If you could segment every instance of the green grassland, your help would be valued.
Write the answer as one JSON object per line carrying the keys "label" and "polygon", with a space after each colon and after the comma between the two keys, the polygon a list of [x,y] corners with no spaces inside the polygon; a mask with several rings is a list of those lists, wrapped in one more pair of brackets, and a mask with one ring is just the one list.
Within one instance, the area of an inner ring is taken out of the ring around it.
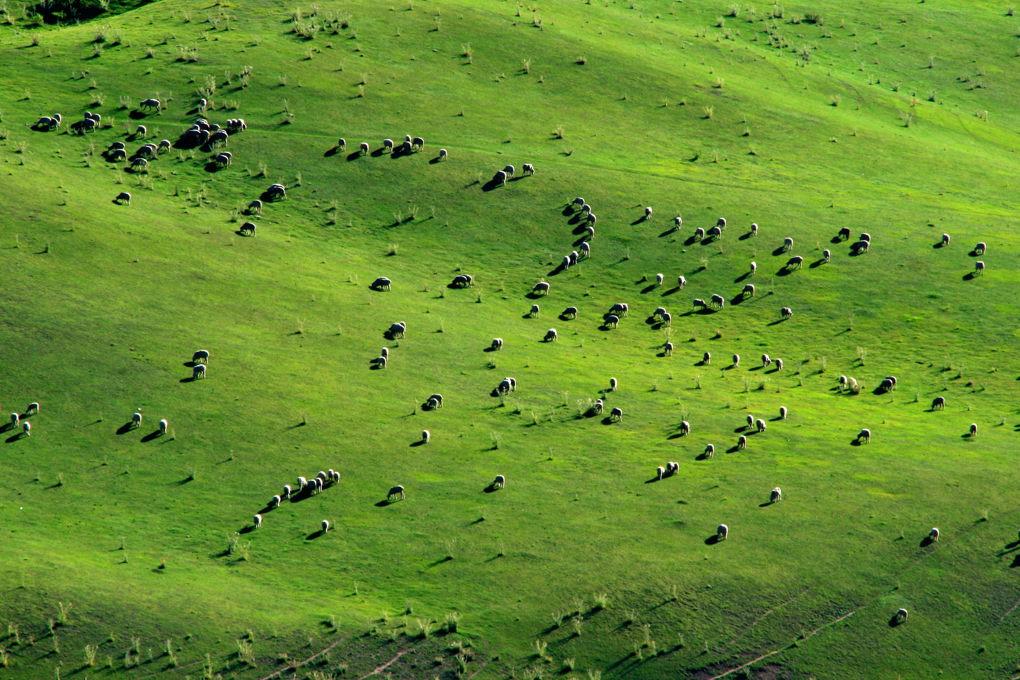
{"label": "green grassland", "polygon": [[[300,3],[160,1],[77,25],[38,28],[11,2],[0,32],[0,342],[5,360],[0,396],[6,414],[39,400],[31,438],[0,432],[0,659],[3,677],[224,678],[311,677],[1017,678],[1020,674],[1020,506],[1017,501],[1020,245],[1018,225],[1020,17],[988,1],[759,3],[410,0]],[[198,97],[210,99],[209,121],[244,117],[249,129],[230,138],[233,165],[212,173],[201,150],[170,150],[137,174],[100,153],[144,123],[150,140],[177,139],[195,118]],[[338,486],[267,513],[260,529],[239,533],[282,485],[331,467],[344,475]],[[562,273],[550,273],[579,237],[569,201],[583,195],[599,216],[590,258]],[[359,143],[424,136],[423,153],[348,157]],[[621,385],[605,402],[625,411],[618,425],[583,415],[613,376]],[[714,313],[690,313],[692,298],[735,297],[749,281],[757,295]],[[251,219],[240,211],[272,182],[286,184],[288,197]],[[537,174],[485,190],[496,169],[529,162]],[[748,412],[769,422],[744,450],[731,452]],[[80,137],[66,131],[87,110],[103,114],[103,129]],[[192,351],[211,351],[207,379],[187,382]],[[601,330],[601,316],[616,301],[631,307],[617,329]],[[526,318],[533,284],[552,283],[538,318]],[[723,238],[704,244],[688,237],[726,217]],[[63,128],[37,133],[29,124],[59,111]],[[852,258],[849,244],[863,231],[872,235],[871,251]],[[669,329],[644,320],[660,304],[674,315]],[[518,379],[515,395],[489,396],[504,375]],[[679,475],[649,484],[666,460],[680,462]],[[406,501],[379,505],[392,484],[406,486]],[[860,395],[836,390],[840,374],[862,382]],[[117,434],[136,408],[146,416],[140,429]],[[141,115],[137,102],[159,96],[166,109]],[[760,369],[760,353],[785,360],[782,372]],[[403,319],[407,337],[388,342],[382,331]],[[391,348],[386,370],[368,370],[383,344]],[[433,391],[446,395],[443,410],[420,409]],[[885,375],[898,376],[896,392],[873,393]],[[732,531],[724,543],[706,541],[721,521]],[[446,287],[461,272],[475,277],[471,289]],[[790,254],[806,258],[802,270],[780,271]],[[496,473],[508,477],[504,491],[483,492]],[[170,420],[168,436],[148,438],[160,417]],[[850,446],[862,427],[874,432],[869,446]],[[258,222],[257,238],[237,235],[244,220]],[[380,275],[393,279],[392,292],[368,289]],[[898,607],[911,611],[905,626],[888,625]],[[555,318],[569,304],[581,310],[574,321]],[[852,229],[852,241],[830,242],[842,226]],[[502,352],[484,352],[493,336],[506,340]],[[111,203],[121,190],[133,193],[130,206]],[[942,540],[921,545],[933,525]],[[776,485],[785,501],[765,504]],[[412,447],[426,427],[433,441]],[[314,535],[324,517],[336,528]]]}

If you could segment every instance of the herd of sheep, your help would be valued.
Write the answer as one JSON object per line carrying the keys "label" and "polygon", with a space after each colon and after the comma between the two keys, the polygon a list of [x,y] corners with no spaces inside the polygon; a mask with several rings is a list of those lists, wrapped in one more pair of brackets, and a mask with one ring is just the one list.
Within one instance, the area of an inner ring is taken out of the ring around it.
{"label": "herd of sheep", "polygon": [[[213,154],[206,169],[217,170],[230,166],[234,156],[224,149],[231,136],[248,128],[244,119],[230,119],[222,126],[199,117],[175,142],[164,139],[155,144],[147,141],[130,154],[124,141],[113,142],[103,155],[108,162],[128,162],[132,171],[143,172],[151,161],[173,148],[198,149]],[[565,271],[591,258],[591,246],[599,221],[591,205],[581,196],[568,202],[564,214],[580,225],[575,232],[581,235],[562,258],[557,271]],[[285,503],[314,495],[340,482],[340,473],[330,468],[309,479],[298,477],[296,487],[287,485],[253,516],[250,530],[261,528],[265,514]],[[249,202],[244,214],[261,215],[265,204],[288,198],[283,184],[271,184],[260,197]],[[764,435],[768,426],[765,419],[749,415],[731,452],[746,449],[749,435]],[[727,297],[715,291],[707,299],[692,297],[692,313],[711,314],[727,309]],[[384,138],[381,152],[398,155],[423,151],[425,139],[407,135],[401,145]],[[613,330],[630,314],[629,304],[618,301],[600,316],[600,329]],[[712,227],[692,230],[688,243],[716,241],[724,236],[728,221],[720,216]],[[39,413],[39,402],[34,402],[22,413],[12,413],[6,429],[22,428],[21,437],[31,435],[31,424],[26,417]],[[82,119],[70,124],[71,133],[88,134],[102,128],[102,116],[87,111]],[[201,349],[192,355],[192,380],[206,378],[209,352]],[[674,316],[662,305],[651,312],[647,320],[653,328],[669,328]],[[610,384],[591,405],[589,415],[603,415],[607,395],[617,391],[619,381],[611,377]],[[42,132],[56,130],[64,124],[60,113],[40,117],[31,127]],[[506,165],[494,174],[487,187],[504,186],[518,173],[514,165]],[[851,257],[870,252],[873,237],[865,232],[849,245]],[[680,474],[680,462],[670,461],[655,468],[654,482]],[[503,397],[517,391],[517,379],[506,376],[492,391],[492,397]],[[801,255],[789,255],[778,274],[787,275],[801,269],[806,259]],[[730,301],[732,307],[757,295],[757,288],[748,281]],[[553,289],[549,282],[541,280],[534,284],[527,296],[532,299],[549,297]],[[406,337],[407,323],[402,321],[391,324],[383,334],[390,341]],[[450,281],[448,288],[462,289],[474,286],[474,276],[461,272]],[[444,397],[439,393],[430,395],[421,406],[425,412],[444,407]],[[861,387],[854,377],[840,376],[838,390],[858,393]],[[162,112],[164,107],[158,99],[144,99],[137,108],[141,112]],[[379,276],[369,285],[373,291],[390,291],[394,282],[387,276]],[[374,369],[385,369],[391,353],[387,346],[369,364]],[[395,485],[386,493],[386,503],[406,498],[405,486]],[[761,354],[761,365],[781,372],[784,360]],[[565,322],[579,318],[579,307],[569,304],[558,317]],[[794,238],[786,237],[772,255],[790,254],[794,247]],[[897,379],[890,375],[882,380],[877,392],[888,392],[897,389]],[[712,542],[729,539],[730,527],[726,524],[718,524]],[[604,422],[622,422],[623,408],[614,405]],[[149,135],[145,125],[139,125],[126,141],[143,140]],[[870,443],[872,432],[864,427],[853,441],[856,445]],[[851,241],[851,229],[842,227],[831,242]],[[238,233],[254,237],[256,230],[255,222],[244,222]],[[548,328],[541,339],[552,344],[560,338],[556,328]],[[505,475],[499,474],[486,490],[503,489],[506,484]],[[488,344],[487,351],[502,351],[505,342],[497,336]],[[769,491],[769,504],[784,500],[781,487]],[[812,267],[832,262],[832,252],[827,248]],[[653,208],[647,205],[634,224],[652,219]],[[780,306],[780,321],[790,320],[794,313],[790,306]],[[715,445],[709,442],[698,459],[712,458],[715,453]],[[537,318],[542,313],[538,302],[532,304],[525,318]],[[752,261],[740,280],[754,277],[759,265]],[[970,253],[971,257],[984,255],[988,247],[980,241]],[[931,404],[932,411],[945,409],[946,400],[939,395]],[[113,202],[130,205],[132,196],[122,191]],[[368,142],[360,142],[356,156],[364,156],[372,150]],[[674,344],[666,341],[659,356],[673,356]],[[983,273],[986,264],[978,259],[969,278]],[[690,436],[691,424],[685,420],[680,424],[679,436]],[[142,412],[132,413],[130,426],[137,429],[142,421]],[[524,162],[521,177],[534,176],[535,166]],[[672,218],[672,232],[678,232],[684,227],[681,216]],[[653,287],[662,287],[667,277],[664,273],[655,273]],[[939,528],[932,528],[927,536],[930,543],[940,540]],[[687,281],[682,274],[676,276],[676,290],[686,289]],[[950,247],[951,236],[944,233],[936,248]],[[752,223],[745,238],[759,236],[759,224]],[[159,435],[167,433],[168,421],[162,418],[157,425]],[[901,608],[893,618],[900,623],[907,620],[907,611]],[[419,444],[429,444],[433,434],[425,428]],[[322,519],[320,535],[332,529],[330,520]],[[436,161],[445,161],[449,156],[447,149],[439,149]],[[705,351],[699,365],[710,365],[713,356]],[[730,368],[739,367],[741,356],[732,353]],[[787,421],[788,411],[782,406],[776,421]],[[338,139],[335,150],[346,151],[347,140]],[[204,114],[208,103],[203,98],[196,109]],[[970,424],[969,436],[976,436],[977,424]]]}

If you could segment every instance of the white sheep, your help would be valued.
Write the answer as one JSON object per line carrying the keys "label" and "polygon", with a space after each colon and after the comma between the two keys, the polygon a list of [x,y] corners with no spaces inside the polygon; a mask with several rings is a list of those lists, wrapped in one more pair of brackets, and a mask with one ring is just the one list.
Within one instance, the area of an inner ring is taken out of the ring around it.
{"label": "white sheep", "polygon": [[39,414],[40,406],[39,402],[31,402],[27,407],[25,411],[25,415],[30,415]]}
{"label": "white sheep", "polygon": [[940,532],[937,527],[933,527],[929,532],[928,537],[931,542],[938,542],[940,537]]}
{"label": "white sheep", "polygon": [[195,380],[206,377],[207,369],[206,365],[200,363],[193,366],[193,379]]}
{"label": "white sheep", "polygon": [[663,284],[664,278],[664,274],[658,272],[655,276],[657,286],[661,286]]}
{"label": "white sheep", "polygon": [[708,444],[705,448],[703,454],[703,458],[709,458],[713,457],[715,453],[715,449],[714,444]]}
{"label": "white sheep", "polygon": [[775,487],[770,493],[769,503],[774,503],[782,501],[782,491],[780,487]]}
{"label": "white sheep", "polygon": [[858,442],[866,443],[870,443],[871,435],[870,429],[864,428],[858,434],[856,438]]}
{"label": "white sheep", "polygon": [[618,381],[615,377],[611,377],[610,380],[610,386],[609,391],[614,392],[617,390],[618,386]]}
{"label": "white sheep", "polygon": [[555,342],[558,338],[558,333],[555,328],[550,328],[546,333],[544,337],[544,342]]}
{"label": "white sheep", "polygon": [[429,430],[426,429],[421,432],[421,441],[426,444],[430,442],[431,435]]}
{"label": "white sheep", "polygon": [[25,436],[31,436],[31,422],[25,419],[22,423],[22,431]]}
{"label": "white sheep", "polygon": [[504,475],[498,474],[494,479],[491,485],[492,489],[501,489],[505,488],[506,484],[506,479]]}
{"label": "white sheep", "polygon": [[680,433],[682,436],[686,436],[690,434],[691,430],[691,424],[685,420],[680,422]]}
{"label": "white sheep", "polygon": [[737,449],[745,449],[748,441],[746,435],[739,435],[737,443]]}
{"label": "white sheep", "polygon": [[623,413],[622,409],[618,407],[614,407],[611,411],[609,416],[611,421],[621,422],[623,417]]}
{"label": "white sheep", "polygon": [[752,223],[751,226],[751,235],[753,236],[757,236],[759,229],[759,225],[756,223]]}
{"label": "white sheep", "polygon": [[164,418],[159,420],[158,424],[158,428],[160,435],[165,435],[168,430],[168,420]]}
{"label": "white sheep", "polygon": [[652,217],[651,216],[653,212],[653,208],[650,206],[646,206],[644,209],[644,215],[646,219],[650,217]]}
{"label": "white sheep", "polygon": [[737,368],[735,367],[739,367],[741,358],[739,354],[735,353],[732,356],[732,367]]}
{"label": "white sheep", "polygon": [[321,522],[321,531],[324,533],[329,531],[331,527],[331,522],[327,519],[323,519]]}
{"label": "white sheep", "polygon": [[16,412],[10,414],[10,420],[12,428],[17,428],[20,423],[20,415]]}
{"label": "white sheep", "polygon": [[448,153],[447,149],[443,148],[441,148],[438,152],[438,156],[440,160],[446,160],[448,157]]}
{"label": "white sheep", "polygon": [[132,414],[131,419],[132,427],[136,428],[140,427],[143,417],[140,412],[137,411]]}
{"label": "white sheep", "polygon": [[781,406],[779,410],[779,416],[780,420],[787,420],[788,410],[785,406]]}
{"label": "white sheep", "polygon": [[682,275],[678,275],[677,278],[677,288],[679,289],[683,289],[686,285],[687,283],[685,277]]}
{"label": "white sheep", "polygon": [[261,528],[263,518],[262,518],[261,514],[255,514],[253,517],[252,522],[255,529]]}
{"label": "white sheep", "polygon": [[662,466],[658,466],[656,469],[656,479],[660,481],[663,479],[666,473],[666,469]]}
{"label": "white sheep", "polygon": [[270,508],[277,508],[281,504],[282,500],[281,495],[274,495],[266,505]]}
{"label": "white sheep", "polygon": [[728,539],[729,527],[725,524],[718,524],[716,531],[716,539],[720,541]]}
{"label": "white sheep", "polygon": [[764,433],[767,429],[767,425],[764,419],[758,418],[755,422],[755,428],[758,433]]}

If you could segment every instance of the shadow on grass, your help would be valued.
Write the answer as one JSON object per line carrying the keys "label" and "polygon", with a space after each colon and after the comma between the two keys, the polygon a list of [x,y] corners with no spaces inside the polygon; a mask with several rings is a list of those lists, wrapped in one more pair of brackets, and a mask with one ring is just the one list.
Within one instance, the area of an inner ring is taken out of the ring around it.
{"label": "shadow on grass", "polygon": [[322,529],[317,530],[311,533],[306,536],[306,540],[314,540],[326,534],[326,530]]}
{"label": "shadow on grass", "polygon": [[116,430],[116,435],[122,435],[127,433],[136,428],[133,423],[129,421],[125,423]]}
{"label": "shadow on grass", "polygon": [[707,545],[715,545],[723,541],[717,534],[713,534],[703,541]]}
{"label": "shadow on grass", "polygon": [[157,430],[150,433],[144,436],[141,440],[143,442],[149,442],[161,437],[164,433],[157,429]]}

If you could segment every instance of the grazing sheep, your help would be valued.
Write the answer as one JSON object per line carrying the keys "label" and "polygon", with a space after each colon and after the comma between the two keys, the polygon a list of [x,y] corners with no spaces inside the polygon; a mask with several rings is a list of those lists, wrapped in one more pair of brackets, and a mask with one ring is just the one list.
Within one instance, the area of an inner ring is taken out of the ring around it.
{"label": "grazing sheep", "polygon": [[399,497],[401,500],[405,499],[405,489],[403,485],[398,485],[391,487],[387,494],[387,500],[390,501],[394,499],[395,497]]}
{"label": "grazing sheep", "polygon": [[571,266],[576,265],[580,257],[579,251],[572,251],[568,254],[568,258]]}
{"label": "grazing sheep", "polygon": [[618,382],[616,378],[611,376],[610,381],[610,386],[609,391],[613,392],[617,391],[618,386]]}
{"label": "grazing sheep", "polygon": [[859,388],[858,381],[852,377],[848,377],[848,388],[851,392],[855,393],[859,392]]}
{"label": "grazing sheep", "polygon": [[10,416],[11,428],[17,428],[20,423],[20,415],[17,413],[11,413]]}
{"label": "grazing sheep", "polygon": [[425,444],[429,444],[431,437],[430,430],[424,429],[421,434],[421,441]]}
{"label": "grazing sheep", "polygon": [[689,435],[691,431],[691,427],[688,421],[685,420],[680,422],[680,433],[683,437]]}
{"label": "grazing sheep", "polygon": [[24,436],[31,436],[31,422],[25,419],[22,423],[22,432]]}
{"label": "grazing sheep", "polygon": [[535,169],[533,164],[529,163],[525,163],[522,167],[522,176],[533,176],[535,173]]}
{"label": "grazing sheep", "polygon": [[573,319],[577,317],[578,311],[577,307],[573,306],[569,306],[563,310],[560,316],[566,319]]}
{"label": "grazing sheep", "polygon": [[158,430],[161,435],[165,435],[168,430],[168,419],[161,419],[158,423]]}
{"label": "grazing sheep", "polygon": [[747,437],[744,435],[739,435],[737,443],[737,449],[745,449],[747,445]]}
{"label": "grazing sheep", "polygon": [[585,215],[590,214],[591,210],[592,210],[590,205],[586,203],[583,203],[580,207],[580,212]]}
{"label": "grazing sheep", "polygon": [[192,363],[208,363],[209,358],[210,354],[208,350],[201,349],[194,352],[192,358]]}
{"label": "grazing sheep", "polygon": [[671,313],[666,312],[661,315],[660,319],[663,326],[671,326]]}
{"label": "grazing sheep", "polygon": [[626,317],[629,313],[629,305],[626,303],[615,303],[610,307],[609,312],[611,314],[615,314],[621,317]]}
{"label": "grazing sheep", "polygon": [[262,518],[261,514],[254,514],[252,522],[255,529],[261,528],[262,523]]}
{"label": "grazing sheep", "polygon": [[862,241],[870,243],[871,241],[871,236],[869,233],[865,232],[860,235],[859,240]]}
{"label": "grazing sheep", "polygon": [[207,369],[206,365],[200,363],[193,366],[193,379],[206,378]]}
{"label": "grazing sheep", "polygon": [[764,419],[758,418],[755,422],[755,428],[758,433],[764,433],[767,429],[767,425]]}
{"label": "grazing sheep", "polygon": [[751,413],[746,416],[747,427],[749,428],[753,426],[754,424],[754,417]]}
{"label": "grazing sheep", "polygon": [[129,192],[120,192],[114,200],[114,202],[118,204],[123,203],[130,205],[132,196]]}
{"label": "grazing sheep", "polygon": [[539,316],[541,310],[540,305],[536,304],[532,304],[529,310],[528,315],[531,319]]}
{"label": "grazing sheep", "polygon": [[544,281],[540,281],[534,285],[531,292],[535,294],[547,295],[550,291],[550,284]]}
{"label": "grazing sheep", "polygon": [[646,206],[644,209],[644,215],[645,219],[646,219],[650,218],[653,212],[653,208],[650,206]]}
{"label": "grazing sheep", "polygon": [[131,419],[132,427],[136,428],[140,427],[143,417],[140,412],[137,411],[132,414]]}
{"label": "grazing sheep", "polygon": [[674,349],[674,345],[671,341],[664,344],[663,352],[665,356],[672,356]]}
{"label": "grazing sheep", "polygon": [[500,186],[505,186],[507,182],[508,176],[506,172],[500,170],[495,173],[493,177],[492,182]]}
{"label": "grazing sheep", "polygon": [[[590,257],[590,244],[586,241],[581,243],[579,247],[580,255],[581,256],[586,258]],[[593,227],[589,236],[594,237],[594,230]]]}
{"label": "grazing sheep", "polygon": [[969,426],[969,435],[973,437],[977,435],[978,427],[976,423],[971,423]]}
{"label": "grazing sheep", "polygon": [[494,479],[490,486],[494,489],[501,489],[505,488],[506,484],[506,480],[504,475],[498,474]]}
{"label": "grazing sheep", "polygon": [[739,354],[734,353],[732,356],[732,365],[734,368],[739,367],[741,358]]}
{"label": "grazing sheep", "polygon": [[851,230],[847,227],[842,227],[838,233],[837,238],[841,240],[849,240],[851,234]]}
{"label": "grazing sheep", "polygon": [[606,314],[604,317],[604,328],[617,328],[620,320],[619,317],[613,314]]}
{"label": "grazing sheep", "polygon": [[510,378],[504,378],[497,386],[496,390],[497,394],[504,395],[514,391],[514,387],[512,382],[511,382]]}
{"label": "grazing sheep", "polygon": [[705,365],[710,365],[711,361],[711,353],[706,351],[703,355],[702,364]]}
{"label": "grazing sheep", "polygon": [[453,278],[450,285],[455,288],[464,288],[473,286],[473,276],[468,274],[460,274]]}
{"label": "grazing sheep", "polygon": [[754,284],[745,284],[742,290],[742,295],[745,297],[754,297],[756,290]]}
{"label": "grazing sheep", "polygon": [[564,270],[568,269],[571,265],[571,260],[569,254],[562,257],[560,268]]}
{"label": "grazing sheep", "polygon": [[448,157],[448,153],[447,149],[443,148],[441,148],[438,152],[438,156],[440,160],[446,160]]}
{"label": "grazing sheep", "polygon": [[774,360],[775,366],[775,370],[778,371],[782,371],[783,367],[783,361],[781,358],[777,358]]}
{"label": "grazing sheep", "polygon": [[801,268],[804,260],[803,256],[794,256],[789,258],[786,264],[787,269],[797,269]]}
{"label": "grazing sheep", "polygon": [[941,239],[940,245],[944,247],[949,245],[951,238],[949,233],[943,233]]}
{"label": "grazing sheep", "polygon": [[[595,236],[595,228],[591,225],[587,225],[584,230],[584,238],[587,238],[589,240],[593,240]],[[583,251],[587,253],[587,249],[583,249],[584,243],[581,244]]]}
{"label": "grazing sheep", "polygon": [[720,309],[724,308],[725,304],[725,298],[721,295],[717,294],[713,294],[710,299],[711,304],[715,306]]}
{"label": "grazing sheep", "polygon": [[414,137],[411,141],[410,148],[415,151],[420,151],[424,149],[425,144],[425,140],[421,137]]}
{"label": "grazing sheep", "polygon": [[438,393],[434,393],[430,395],[427,401],[430,402],[435,402],[436,405],[435,408],[442,408],[444,405],[444,398],[442,394]]}
{"label": "grazing sheep", "polygon": [[232,154],[229,152],[223,152],[216,155],[213,162],[219,168],[223,168],[232,165]]}
{"label": "grazing sheep", "polygon": [[370,364],[380,370],[387,368],[388,358],[385,356],[377,356],[370,361]]}
{"label": "grazing sheep", "polygon": [[985,269],[985,263],[982,261],[975,261],[975,274],[981,274]]}
{"label": "grazing sheep", "polygon": [[623,413],[622,409],[618,407],[614,407],[610,412],[610,420],[618,422],[622,421]]}
{"label": "grazing sheep", "polygon": [[492,340],[490,345],[490,349],[494,351],[498,351],[502,349],[504,342],[502,338],[497,337]]}
{"label": "grazing sheep", "polygon": [[388,358],[389,354],[389,350],[388,347],[382,347],[380,351],[380,356]]}
{"label": "grazing sheep", "polygon": [[394,147],[394,143],[392,139],[385,138],[382,143],[385,151],[391,153]]}
{"label": "grazing sheep", "polygon": [[663,284],[664,278],[664,274],[658,272],[655,276],[656,284],[657,286],[661,286]]}
{"label": "grazing sheep", "polygon": [[848,384],[848,380],[847,376],[843,375],[839,376],[839,386],[841,391],[846,388]]}
{"label": "grazing sheep", "polygon": [[148,160],[142,157],[134,157],[131,162],[131,166],[132,170],[146,169],[148,165]]}
{"label": "grazing sheep", "polygon": [[[171,141],[167,139],[163,139],[158,143],[157,152],[161,153],[169,151],[172,147]],[[225,154],[230,157],[229,151]]]}
{"label": "grazing sheep", "polygon": [[682,227],[683,221],[681,217],[680,216],[676,216],[673,221],[675,230],[676,229],[680,229],[678,228]]}
{"label": "grazing sheep", "polygon": [[256,227],[255,223],[251,222],[244,222],[239,229],[239,233],[242,235],[249,235],[253,237],[256,235]]}
{"label": "grazing sheep", "polygon": [[901,624],[907,621],[909,613],[907,609],[901,608],[897,610],[894,616],[894,619],[897,624]]}
{"label": "grazing sheep", "polygon": [[544,342],[555,342],[558,338],[558,334],[555,328],[550,328],[546,333],[543,339]]}
{"label": "grazing sheep", "polygon": [[706,233],[704,229],[699,227],[694,230],[693,237],[696,240],[701,240],[705,237]]}
{"label": "grazing sheep", "polygon": [[154,109],[158,112],[162,109],[161,102],[157,99],[153,98],[149,98],[140,102],[138,109]]}
{"label": "grazing sheep", "polygon": [[677,275],[677,289],[684,289],[687,283],[685,277],[682,275]]}
{"label": "grazing sheep", "polygon": [[281,503],[282,499],[280,495],[274,495],[267,504],[267,508],[268,507],[272,509],[279,507]]}
{"label": "grazing sheep", "polygon": [[786,237],[783,242],[782,250],[785,252],[789,251],[793,245],[793,239],[790,237]]}
{"label": "grazing sheep", "polygon": [[703,454],[703,458],[709,458],[713,457],[715,453],[715,449],[714,444],[708,444],[705,448]]}
{"label": "grazing sheep", "polygon": [[706,308],[707,304],[705,300],[700,298],[696,298],[692,300],[692,305],[695,309],[699,308]]}
{"label": "grazing sheep", "polygon": [[281,184],[272,184],[266,191],[267,197],[271,200],[286,199],[286,188]]}
{"label": "grazing sheep", "polygon": [[717,540],[725,540],[728,538],[729,528],[726,524],[719,524],[716,530],[716,536]]}
{"label": "grazing sheep", "polygon": [[249,214],[255,214],[262,215],[263,203],[260,199],[255,199],[248,204],[246,211]]}
{"label": "grazing sheep", "polygon": [[292,489],[290,485],[284,485],[282,492],[282,498],[288,500],[291,498],[292,493]]}
{"label": "grazing sheep", "polygon": [[715,226],[721,230],[726,228],[727,224],[727,222],[725,218],[721,217],[719,218],[718,218]]}
{"label": "grazing sheep", "polygon": [[860,443],[870,443],[871,435],[870,429],[864,428],[857,434],[856,441]]}
{"label": "grazing sheep", "polygon": [[750,264],[749,272],[750,276],[754,276],[756,272],[758,266],[756,262],[752,261]]}
{"label": "grazing sheep", "polygon": [[776,487],[770,492],[769,503],[776,503],[782,501],[782,491],[780,487]]}
{"label": "grazing sheep", "polygon": [[328,532],[331,528],[331,522],[327,519],[323,519],[321,522],[321,532],[324,533]]}
{"label": "grazing sheep", "polygon": [[663,479],[666,473],[666,469],[662,466],[658,466],[656,469],[656,479],[660,481]]}
{"label": "grazing sheep", "polygon": [[893,382],[888,378],[884,378],[880,383],[878,389],[881,392],[888,392],[894,390]]}
{"label": "grazing sheep", "polygon": [[113,149],[108,152],[108,159],[110,162],[114,162],[126,160],[127,156],[126,151],[127,150],[118,148],[119,149]]}
{"label": "grazing sheep", "polygon": [[299,476],[296,481],[297,481],[298,491],[300,492],[305,490],[308,485],[308,482],[306,478],[302,476]]}
{"label": "grazing sheep", "polygon": [[940,532],[937,527],[933,527],[930,531],[928,535],[930,542],[938,542],[940,537]]}
{"label": "grazing sheep", "polygon": [[894,376],[886,376],[888,377],[884,378],[892,383],[892,389],[895,390],[898,384],[898,379]]}
{"label": "grazing sheep", "polygon": [[388,277],[382,276],[376,278],[371,285],[370,288],[381,291],[387,291],[391,290],[391,281]]}
{"label": "grazing sheep", "polygon": [[823,261],[826,263],[830,263],[831,259],[831,252],[828,248],[822,251]]}
{"label": "grazing sheep", "polygon": [[975,246],[973,250],[976,255],[981,255],[985,254],[986,250],[986,242],[978,242]]}
{"label": "grazing sheep", "polygon": [[851,251],[855,254],[859,254],[864,253],[869,251],[870,247],[870,242],[868,241],[860,240],[851,245]]}
{"label": "grazing sheep", "polygon": [[944,410],[946,401],[944,397],[939,396],[932,400],[931,406],[931,410]]}
{"label": "grazing sheep", "polygon": [[781,406],[779,410],[779,419],[782,420],[786,420],[788,415],[788,410],[785,406]]}
{"label": "grazing sheep", "polygon": [[40,406],[39,402],[32,402],[26,407],[25,412],[26,416],[30,415],[39,414]]}
{"label": "grazing sheep", "polygon": [[604,403],[603,399],[599,398],[594,401],[591,408],[594,414],[599,414],[603,413],[604,409]]}
{"label": "grazing sheep", "polygon": [[585,205],[586,203],[585,199],[582,197],[577,197],[573,199],[572,204],[579,207]]}
{"label": "grazing sheep", "polygon": [[759,225],[756,223],[752,223],[751,226],[751,235],[753,236],[757,236],[759,229]]}
{"label": "grazing sheep", "polygon": [[342,138],[338,138],[336,146],[340,152],[346,151],[346,139]]}
{"label": "grazing sheep", "polygon": [[784,320],[789,319],[793,316],[793,310],[789,307],[781,307],[781,316]]}
{"label": "grazing sheep", "polygon": [[671,476],[679,472],[679,463],[675,461],[670,461],[672,462],[667,462],[666,466],[666,470],[667,476]]}
{"label": "grazing sheep", "polygon": [[359,143],[359,152],[361,155],[365,155],[369,153],[370,149],[370,145],[366,142]]}
{"label": "grazing sheep", "polygon": [[655,319],[659,318],[663,314],[667,313],[667,310],[663,307],[657,307],[652,314],[652,318]]}
{"label": "grazing sheep", "polygon": [[598,219],[596,214],[594,213],[589,213],[586,219],[588,224],[592,226],[596,224],[597,220]]}
{"label": "grazing sheep", "polygon": [[766,368],[771,364],[771,359],[769,355],[764,352],[761,357],[762,368]]}
{"label": "grazing sheep", "polygon": [[707,234],[708,238],[713,239],[720,237],[722,233],[722,229],[718,226],[714,226],[708,230]]}

